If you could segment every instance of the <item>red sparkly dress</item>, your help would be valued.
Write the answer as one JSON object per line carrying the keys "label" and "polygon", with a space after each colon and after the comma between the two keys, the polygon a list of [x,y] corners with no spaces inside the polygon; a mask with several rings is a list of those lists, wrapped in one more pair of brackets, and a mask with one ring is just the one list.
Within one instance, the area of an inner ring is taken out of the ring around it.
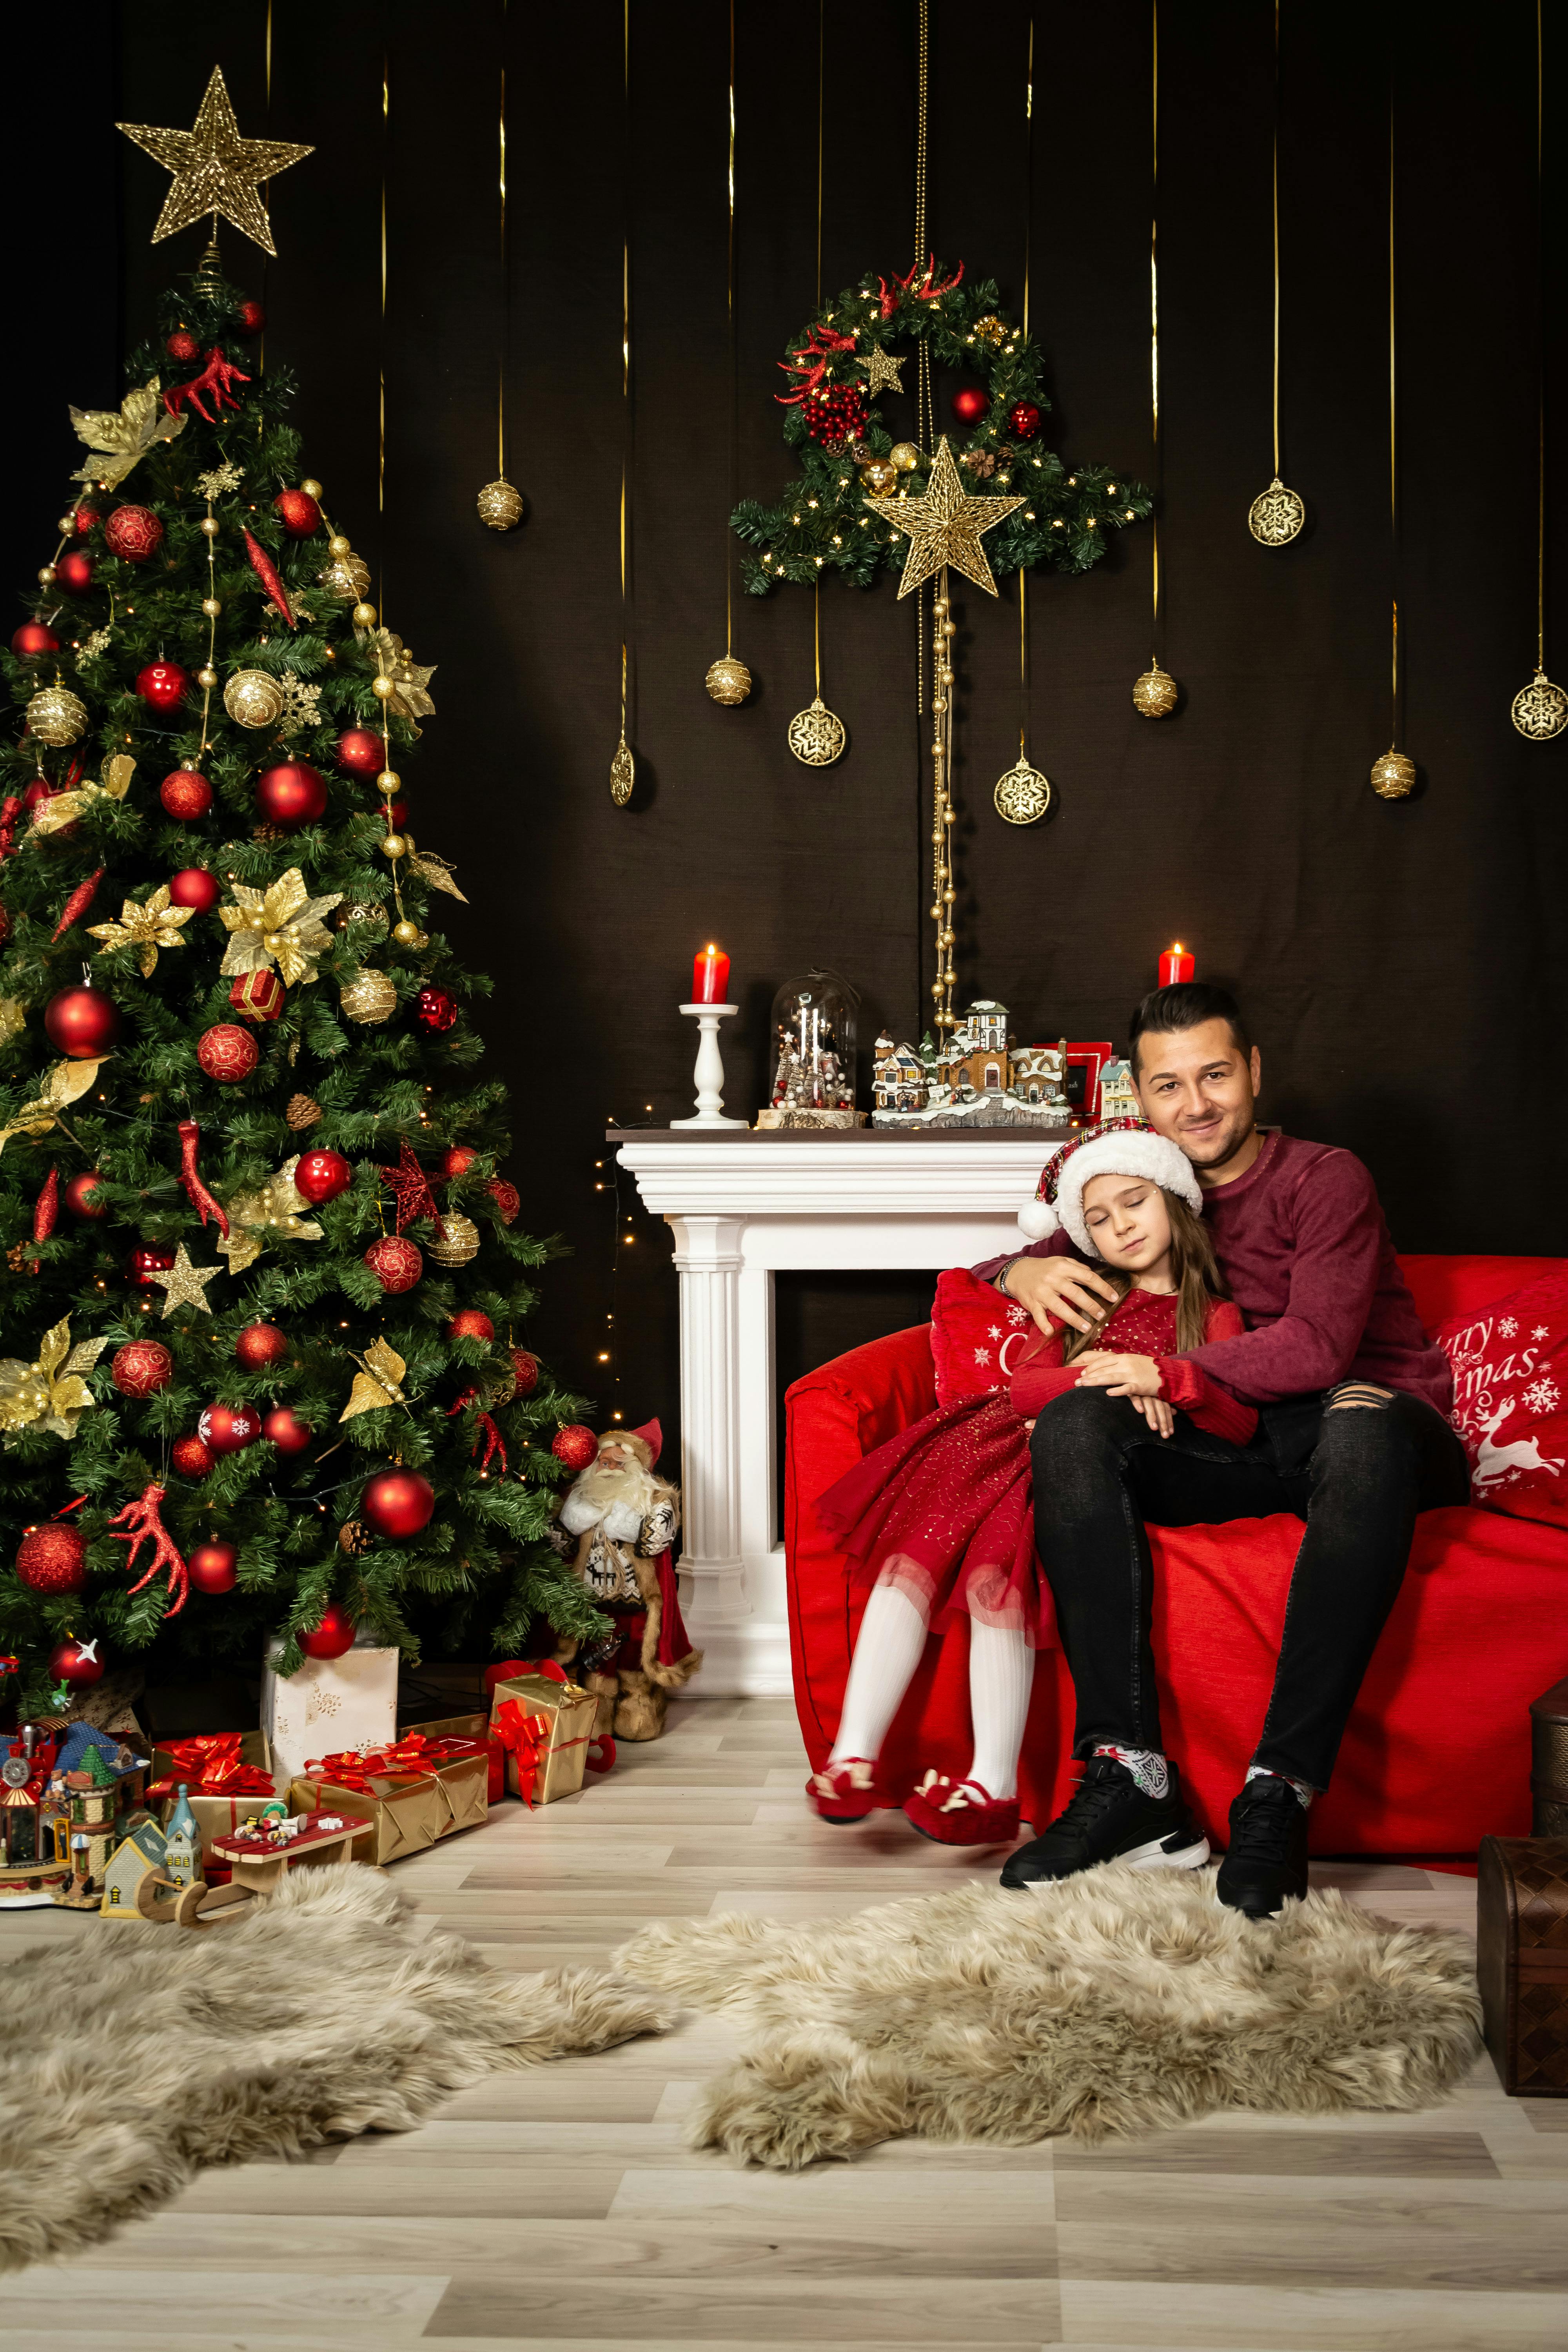
{"label": "red sparkly dress", "polygon": [[[1016,1355],[1010,1383],[946,1402],[868,1454],[817,1501],[818,1519],[853,1562],[857,1587],[886,1582],[903,1590],[940,1632],[964,1613],[988,1625],[1020,1631],[1035,1649],[1056,1645],[1052,1597],[1040,1574],[1034,1542],[1031,1463],[1026,1424],[1055,1398],[1079,1384],[1080,1366],[1062,1364],[1063,1337],[1035,1329]],[[1096,1343],[1100,1349],[1151,1356],[1161,1368],[1163,1397],[1205,1430],[1242,1444],[1251,1439],[1258,1415],[1176,1353],[1176,1297],[1132,1288],[1110,1316]],[[1205,1342],[1239,1336],[1246,1328],[1235,1305],[1216,1300],[1210,1307]]]}

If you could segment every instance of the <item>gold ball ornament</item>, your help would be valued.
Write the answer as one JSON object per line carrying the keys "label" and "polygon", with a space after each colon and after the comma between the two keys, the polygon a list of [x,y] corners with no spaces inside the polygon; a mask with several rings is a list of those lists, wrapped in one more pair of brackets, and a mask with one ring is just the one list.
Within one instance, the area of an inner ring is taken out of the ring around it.
{"label": "gold ball ornament", "polygon": [[1535,742],[1553,740],[1568,724],[1568,693],[1547,678],[1539,667],[1532,681],[1513,698],[1510,714],[1513,725],[1521,735]]}
{"label": "gold ball ornament", "polygon": [[69,690],[58,684],[34,694],[27,705],[26,714],[28,730],[40,742],[52,747],[63,747],[79,739],[89,724],[89,712],[80,699]]}
{"label": "gold ball ornament", "polygon": [[823,768],[837,761],[846,748],[847,735],[842,720],[826,709],[818,694],[809,708],[796,714],[789,724],[786,740],[792,754],[804,764]]}
{"label": "gold ball ornament", "polygon": [[485,485],[478,494],[476,504],[479,520],[488,527],[499,532],[510,530],[521,520],[524,511],[524,501],[521,493],[504,478],[497,478]]}
{"label": "gold ball ornament", "polygon": [[63,534],[74,534],[76,526],[74,514],[68,514],[58,519],[56,529]]}
{"label": "gold ball ornament", "polygon": [[216,618],[223,611],[221,601],[214,596],[203,600],[201,609],[205,616],[211,618]]}
{"label": "gold ball ornament", "polygon": [[48,564],[39,568],[37,577],[40,584],[47,586],[52,584],[58,577],[55,566]]}
{"label": "gold ball ornament", "polygon": [[465,1215],[445,1210],[440,1220],[446,1233],[426,1245],[429,1255],[440,1265],[453,1267],[467,1264],[477,1255],[480,1237],[477,1225]]}
{"label": "gold ball ornament", "polygon": [[423,936],[417,924],[405,918],[393,927],[392,937],[400,944],[406,947],[417,946]]}
{"label": "gold ball ornament", "polygon": [[862,480],[869,496],[879,498],[884,496],[894,488],[899,478],[898,469],[889,458],[873,458],[861,468]]}
{"label": "gold ball ornament", "polygon": [[209,515],[202,519],[198,526],[202,534],[212,540],[221,533],[221,524],[216,518]]}
{"label": "gold ball ornament", "polygon": [[210,690],[217,686],[219,679],[219,673],[209,666],[204,666],[196,674],[196,683],[205,690]]}
{"label": "gold ball ornament", "polygon": [[376,780],[376,789],[385,798],[395,798],[402,789],[402,779],[398,772],[390,769],[385,769],[378,773]]}
{"label": "gold ball ornament", "polygon": [[329,593],[343,602],[356,604],[366,597],[371,583],[369,567],[361,557],[349,553],[340,560],[331,561],[318,575],[318,582]]}
{"label": "gold ball ornament", "polygon": [[328,552],[334,560],[342,562],[352,554],[351,541],[342,534],[334,534],[328,540]]}
{"label": "gold ball ornament", "polygon": [[729,654],[712,662],[706,675],[705,685],[709,696],[719,705],[733,707],[742,704],[750,694],[752,682],[751,673],[745,664]]}
{"label": "gold ball ornament", "polygon": [[1248,510],[1247,521],[1250,533],[1259,543],[1268,546],[1282,546],[1294,540],[1304,527],[1306,511],[1303,500],[1276,477],[1266,490],[1256,498]]}
{"label": "gold ball ornament", "polygon": [[912,472],[919,466],[921,454],[917,445],[907,442],[902,442],[894,446],[889,453],[889,461],[900,474]]}
{"label": "gold ball ornament", "polygon": [[308,478],[300,483],[300,488],[304,495],[319,500],[322,495],[322,485],[313,478]]}
{"label": "gold ball ornament", "polygon": [[384,674],[379,674],[372,680],[372,690],[378,699],[384,701],[390,700],[396,690],[395,680]]}
{"label": "gold ball ornament", "polygon": [[281,715],[285,700],[284,690],[277,679],[267,672],[246,668],[233,674],[224,690],[224,706],[230,718],[244,728],[258,730],[273,726]]}
{"label": "gold ball ornament", "polygon": [[1410,796],[1417,781],[1417,772],[1415,762],[1403,753],[1391,747],[1373,765],[1370,773],[1371,787],[1378,796],[1386,800],[1401,800]]}
{"label": "gold ball ornament", "polygon": [[1134,709],[1145,718],[1157,719],[1168,715],[1174,709],[1179,698],[1179,688],[1173,677],[1154,660],[1149,670],[1139,677],[1131,691]]}
{"label": "gold ball ornament", "polygon": [[356,629],[367,630],[375,626],[379,618],[377,606],[368,602],[362,602],[355,604],[351,614],[352,623]]}
{"label": "gold ball ornament", "polygon": [[1016,764],[997,780],[993,799],[998,814],[1007,824],[1021,826],[1034,824],[1043,817],[1050,805],[1052,787],[1043,772],[1032,767],[1022,752]]}
{"label": "gold ball ornament", "polygon": [[395,833],[390,833],[382,839],[378,845],[381,853],[394,862],[403,857],[408,845],[405,837]]}
{"label": "gold ball ornament", "polygon": [[333,919],[336,928],[341,930],[353,921],[370,922],[384,932],[390,919],[384,904],[379,901],[350,901],[340,905]]}
{"label": "gold ball ornament", "polygon": [[385,973],[365,969],[342,988],[340,1000],[342,1009],[348,1018],[363,1025],[373,1025],[385,1021],[395,1010],[398,999],[395,986]]}

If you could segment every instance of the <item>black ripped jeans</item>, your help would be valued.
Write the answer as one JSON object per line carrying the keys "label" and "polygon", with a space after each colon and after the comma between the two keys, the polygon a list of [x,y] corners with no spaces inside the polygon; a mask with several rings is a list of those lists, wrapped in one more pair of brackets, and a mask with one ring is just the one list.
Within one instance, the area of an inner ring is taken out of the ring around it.
{"label": "black ripped jeans", "polygon": [[[1327,1786],[1349,1712],[1405,1573],[1416,1513],[1468,1500],[1468,1469],[1461,1444],[1445,1420],[1422,1400],[1347,1381],[1335,1391],[1263,1410],[1256,1437],[1245,1447],[1205,1433],[1182,1414],[1170,1439],[1157,1437],[1131,1402],[1090,1387],[1068,1391],[1040,1411],[1032,1437],[1036,1539],[1078,1696],[1075,1754],[1110,1742],[1160,1751],[1162,1743],[1151,1636],[1152,1564],[1143,1522],[1176,1527],[1292,1512],[1306,1523],[1290,1584],[1276,1676],[1255,1761],[1321,1789]],[[1373,1402],[1333,1404],[1332,1398],[1365,1395]]]}

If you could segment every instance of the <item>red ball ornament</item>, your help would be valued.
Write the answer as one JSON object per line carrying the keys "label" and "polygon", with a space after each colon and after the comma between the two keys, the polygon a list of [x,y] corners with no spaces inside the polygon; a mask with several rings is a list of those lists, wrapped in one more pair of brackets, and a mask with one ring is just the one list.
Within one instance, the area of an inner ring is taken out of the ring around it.
{"label": "red ball ornament", "polygon": [[321,527],[322,519],[321,509],[315,499],[301,489],[286,488],[274,500],[274,509],[282,520],[285,530],[290,538],[302,539],[310,536]]}
{"label": "red ball ornament", "polygon": [[360,1506],[364,1517],[378,1533],[389,1538],[403,1538],[417,1534],[429,1523],[435,1509],[436,1494],[429,1481],[417,1472],[393,1470],[380,1474],[366,1485]]}
{"label": "red ball ornament", "polygon": [[59,639],[42,621],[34,620],[21,624],[14,633],[11,641],[11,652],[18,658],[29,658],[58,652]]}
{"label": "red ball ornament", "polygon": [[287,1354],[289,1343],[288,1336],[281,1328],[270,1322],[261,1321],[243,1328],[235,1339],[235,1355],[239,1364],[247,1369],[260,1369],[279,1361]]}
{"label": "red ball ornament", "polygon": [[503,1224],[510,1225],[515,1219],[521,1210],[521,1196],[516,1187],[508,1180],[499,1177],[493,1177],[486,1181],[485,1189],[496,1203],[498,1213]]}
{"label": "red ball ornament", "polygon": [[172,876],[169,885],[170,898],[174,905],[192,908],[199,913],[209,912],[216,904],[220,895],[220,886],[216,877],[205,868],[190,867],[177,871]]}
{"label": "red ball ornament", "polygon": [[198,1436],[214,1454],[220,1455],[243,1450],[261,1436],[261,1416],[252,1406],[216,1403],[204,1410],[198,1420]]}
{"label": "red ball ornament", "polygon": [[262,303],[252,298],[245,300],[240,304],[238,316],[240,331],[247,334],[260,333],[266,325],[266,316]]}
{"label": "red ball ornament", "polygon": [[574,1472],[581,1471],[595,1459],[598,1448],[598,1439],[593,1431],[581,1424],[569,1424],[559,1429],[552,1442],[552,1453]]}
{"label": "red ball ornament", "polygon": [[447,1181],[462,1176],[474,1163],[479,1155],[474,1149],[461,1146],[451,1146],[443,1155],[439,1164],[439,1174]]}
{"label": "red ball ornament", "polygon": [[337,1197],[349,1188],[353,1179],[353,1169],[347,1159],[335,1150],[323,1149],[303,1154],[299,1160],[294,1175],[295,1188],[309,1203],[318,1206]]}
{"label": "red ball ornament", "polygon": [[176,1441],[171,1450],[174,1468],[184,1477],[194,1480],[205,1477],[213,1468],[216,1457],[212,1450],[200,1436],[189,1435]]}
{"label": "red ball ornament", "polygon": [[1041,421],[1041,411],[1036,404],[1020,400],[1013,404],[1008,413],[1008,426],[1015,438],[1026,441],[1034,438],[1039,431]]}
{"label": "red ball ornament", "polygon": [[514,1347],[510,1351],[512,1363],[517,1381],[517,1394],[521,1397],[531,1394],[537,1387],[539,1379],[539,1360],[532,1353],[520,1347]]}
{"label": "red ball ornament", "polygon": [[190,676],[180,664],[161,660],[148,665],[139,673],[135,681],[135,691],[151,709],[169,714],[178,709],[190,688]]}
{"label": "red ball ornament", "polygon": [[495,1339],[494,1327],[490,1318],[479,1309],[462,1309],[452,1318],[447,1327],[449,1336],[456,1339],[473,1339],[488,1344]]}
{"label": "red ball ornament", "polygon": [[75,1527],[58,1520],[26,1529],[15,1559],[17,1578],[26,1588],[42,1594],[67,1594],[80,1591],[85,1581],[86,1540]]}
{"label": "red ball ornament", "polygon": [[308,1656],[329,1659],[341,1656],[352,1647],[355,1632],[353,1622],[339,1603],[330,1602],[315,1629],[300,1636],[301,1648]]}
{"label": "red ball ornament", "polygon": [[403,1237],[384,1236],[364,1253],[363,1261],[375,1274],[384,1290],[391,1295],[409,1291],[420,1279],[423,1270],[423,1255],[418,1247]]}
{"label": "red ball ornament", "polygon": [[85,1643],[73,1640],[63,1641],[51,1651],[48,1660],[48,1673],[58,1682],[78,1687],[84,1687],[100,1682],[105,1671],[105,1663],[98,1654],[100,1637],[95,1637]]}
{"label": "red ball ornament", "polygon": [[395,831],[399,831],[406,824],[408,814],[408,804],[405,800],[399,799],[391,804],[386,813],[387,820]]}
{"label": "red ball ornament", "polygon": [[319,772],[305,762],[288,761],[262,772],[257,782],[257,803],[267,821],[288,828],[321,818],[327,807],[327,787]]}
{"label": "red ball ornament", "polygon": [[100,1220],[107,1213],[107,1204],[97,1189],[103,1181],[100,1171],[93,1170],[80,1173],[71,1179],[65,1188],[63,1196],[67,1208],[73,1215],[90,1220]]}
{"label": "red ball ornament", "polygon": [[151,560],[164,539],[164,526],[154,511],[143,506],[128,504],[114,509],[104,526],[105,543],[110,552],[130,562],[140,562]]}
{"label": "red ball ornament", "polygon": [[100,517],[97,511],[86,506],[79,506],[74,510],[73,519],[74,528],[79,536],[88,536],[100,524]]}
{"label": "red ball ornament", "polygon": [[44,1013],[44,1026],[50,1042],[68,1059],[87,1059],[107,1055],[120,1034],[120,1013],[112,999],[95,987],[86,984],[60,992],[49,1001]]}
{"label": "red ball ornament", "polygon": [[160,788],[160,801],[165,812],[181,822],[191,822],[206,814],[214,803],[213,789],[207,779],[197,772],[181,769],[167,774]]}
{"label": "red ball ornament", "polygon": [[168,356],[183,364],[192,363],[200,357],[200,346],[195,337],[187,330],[181,328],[173,332],[165,339],[165,350]]}
{"label": "red ball ornament", "polygon": [[187,1565],[191,1583],[198,1591],[216,1595],[234,1590],[237,1581],[237,1548],[228,1543],[214,1540],[197,1547],[188,1555]]}
{"label": "red ball ornament", "polygon": [[231,1084],[243,1081],[256,1067],[260,1053],[254,1033],[232,1024],[219,1024],[206,1030],[197,1041],[197,1059],[202,1070],[217,1083]]}
{"label": "red ball ornament", "polygon": [[952,397],[952,405],[955,417],[965,425],[976,425],[989,411],[990,403],[987,394],[976,387],[962,387]]}
{"label": "red ball ornament", "polygon": [[155,1273],[170,1270],[175,1263],[176,1253],[158,1245],[143,1245],[131,1253],[126,1265],[126,1274],[132,1286],[145,1289],[154,1287],[153,1277]]}
{"label": "red ball ornament", "polygon": [[85,593],[91,587],[95,561],[93,554],[79,550],[70,550],[61,554],[55,567],[57,586],[72,594]]}
{"label": "red ball ornament", "polygon": [[381,738],[363,729],[349,729],[340,737],[336,751],[338,764],[348,773],[373,776],[382,772],[384,766],[384,747]]}
{"label": "red ball ornament", "polygon": [[267,1415],[262,1423],[262,1436],[275,1445],[280,1454],[292,1454],[302,1452],[312,1441],[313,1430],[304,1423],[288,1406],[278,1406]]}
{"label": "red ball ornament", "polygon": [[458,1009],[456,1000],[446,990],[433,986],[426,986],[418,992],[415,1001],[416,1016],[423,1027],[432,1034],[445,1033],[456,1024]]}
{"label": "red ball ornament", "polygon": [[110,1375],[116,1388],[126,1397],[141,1399],[152,1396],[169,1384],[174,1376],[174,1362],[170,1351],[156,1341],[135,1341],[119,1348],[110,1363]]}

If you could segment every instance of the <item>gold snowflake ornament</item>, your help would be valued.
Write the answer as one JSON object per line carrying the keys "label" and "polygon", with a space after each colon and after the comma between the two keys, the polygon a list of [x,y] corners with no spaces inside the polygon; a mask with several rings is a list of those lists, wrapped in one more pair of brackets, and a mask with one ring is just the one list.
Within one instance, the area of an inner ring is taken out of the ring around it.
{"label": "gold snowflake ornament", "polygon": [[182,929],[196,911],[193,907],[173,907],[169,887],[164,884],[142,903],[127,898],[122,904],[121,920],[87,927],[90,935],[105,942],[99,954],[108,954],[127,944],[138,949],[140,968],[144,979],[154,971],[160,950],[183,947]]}
{"label": "gold snowflake ornament", "polygon": [[918,499],[867,499],[867,507],[891,528],[908,537],[910,542],[899,592],[900,600],[946,567],[954,568],[994,596],[998,593],[981,538],[1026,503],[1023,497],[973,496],[965,491],[945,436],[941,440],[924,495]]}
{"label": "gold snowflake ornament", "polygon": [[157,243],[209,213],[221,215],[270,256],[277,254],[267,213],[257,192],[258,184],[313,152],[311,147],[293,142],[241,139],[221,69],[215,67],[193,128],[188,131],[125,123],[115,126],[174,175],[151,240]]}
{"label": "gold snowflake ornament", "polygon": [[126,395],[119,411],[85,412],[72,405],[68,411],[72,426],[92,454],[70,477],[74,480],[111,489],[117,488],[153,446],[173,441],[186,425],[185,415],[170,415],[160,400],[160,378]]}
{"label": "gold snowflake ornament", "polygon": [[319,976],[318,957],[331,945],[331,937],[320,919],[341,903],[341,892],[312,899],[309,895],[300,868],[290,868],[264,892],[247,885],[234,884],[234,902],[217,909],[231,936],[220,968],[222,975],[231,977],[268,968],[275,963],[286,987],[314,982]]}
{"label": "gold snowflake ornament", "polygon": [[[319,707],[322,688],[320,684],[304,682],[295,671],[284,672],[281,680],[285,698],[279,731],[286,739],[306,729],[319,726],[322,722]],[[295,606],[296,618],[309,617]]]}
{"label": "gold snowflake ornament", "polygon": [[196,488],[205,498],[211,500],[236,490],[244,480],[244,470],[225,460],[218,467],[197,478]]}

